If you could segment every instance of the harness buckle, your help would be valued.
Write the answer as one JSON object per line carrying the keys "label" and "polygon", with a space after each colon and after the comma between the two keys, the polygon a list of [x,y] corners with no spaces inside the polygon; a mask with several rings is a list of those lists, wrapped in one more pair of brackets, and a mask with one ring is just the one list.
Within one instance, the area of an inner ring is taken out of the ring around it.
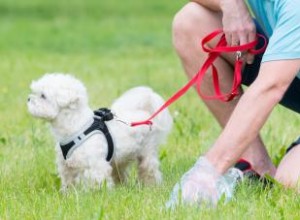
{"label": "harness buckle", "polygon": [[105,108],[101,108],[99,109],[94,111],[94,113],[95,117],[101,120],[106,121],[112,120],[114,117],[114,116],[110,109]]}

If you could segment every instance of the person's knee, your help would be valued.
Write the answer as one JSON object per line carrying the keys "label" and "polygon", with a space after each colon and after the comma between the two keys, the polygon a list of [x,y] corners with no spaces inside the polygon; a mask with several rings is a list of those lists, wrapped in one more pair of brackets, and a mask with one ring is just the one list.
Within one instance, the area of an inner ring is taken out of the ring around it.
{"label": "person's knee", "polygon": [[173,45],[178,53],[181,54],[186,45],[191,39],[195,37],[195,32],[200,30],[202,29],[198,27],[201,27],[201,17],[204,19],[201,15],[201,7],[203,7],[198,4],[193,2],[189,2],[191,3],[186,4],[175,16],[173,20],[172,27],[172,33]]}

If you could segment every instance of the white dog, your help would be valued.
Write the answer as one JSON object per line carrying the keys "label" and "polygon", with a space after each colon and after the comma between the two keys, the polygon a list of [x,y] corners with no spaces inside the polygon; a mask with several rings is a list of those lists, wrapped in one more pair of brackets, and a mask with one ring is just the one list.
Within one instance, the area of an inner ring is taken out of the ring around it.
{"label": "white dog", "polygon": [[[137,161],[139,179],[146,184],[160,183],[162,179],[161,173],[159,169],[158,146],[164,142],[172,127],[172,118],[168,110],[165,110],[153,119],[153,124],[150,128],[146,125],[131,127],[119,119],[130,122],[146,119],[164,103],[163,99],[149,88],[145,87],[137,87],[129,90],[114,102],[111,108],[111,112],[107,109],[95,115],[88,103],[88,98],[85,86],[79,80],[68,74],[55,73],[45,75],[37,81],[33,81],[31,85],[32,92],[29,96],[27,104],[29,112],[35,117],[43,119],[50,123],[55,138],[57,142],[56,146],[58,171],[62,182],[62,191],[71,185],[81,184],[85,187],[100,187],[104,181],[109,187],[119,182],[125,182],[127,177],[126,171],[130,162]],[[100,98],[106,94],[99,94]]]}

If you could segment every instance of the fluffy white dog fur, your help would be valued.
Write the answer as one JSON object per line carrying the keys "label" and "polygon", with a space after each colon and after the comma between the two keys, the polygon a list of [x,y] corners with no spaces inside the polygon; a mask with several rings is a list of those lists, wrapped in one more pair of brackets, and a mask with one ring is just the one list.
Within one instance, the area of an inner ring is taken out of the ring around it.
{"label": "fluffy white dog fur", "polygon": [[[85,86],[77,79],[71,75],[59,73],[45,74],[42,78],[32,82],[31,87],[32,92],[29,96],[27,104],[29,112],[35,117],[43,119],[50,123],[55,138],[57,142],[56,147],[58,171],[62,182],[62,190],[66,190],[67,186],[81,184],[85,187],[100,187],[105,180],[108,186],[112,186],[116,183],[121,182],[126,182],[128,165],[133,161],[137,161],[138,167],[138,176],[141,181],[146,184],[160,183],[163,178],[159,169],[158,146],[164,142],[172,127],[172,118],[168,110],[163,111],[153,120],[153,124],[151,130],[145,125],[135,127],[131,127],[117,120],[116,118],[106,123],[114,142],[114,153],[111,161],[107,163],[106,158],[108,151],[107,142],[103,134],[95,134],[92,136],[76,149],[67,160],[64,159],[58,143],[67,139],[82,129],[93,117],[93,111],[88,104],[88,98]],[[147,87],[135,87],[126,92],[113,103],[111,107],[112,112],[120,118],[129,122],[143,120],[147,118],[164,103],[163,99],[151,89]],[[99,98],[106,95],[99,93]]]}

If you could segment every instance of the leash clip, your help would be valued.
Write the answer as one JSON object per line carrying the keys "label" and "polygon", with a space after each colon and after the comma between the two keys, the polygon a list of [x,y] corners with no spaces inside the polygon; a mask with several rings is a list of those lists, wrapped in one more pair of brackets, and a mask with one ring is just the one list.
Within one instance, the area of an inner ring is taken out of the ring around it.
{"label": "leash clip", "polygon": [[242,52],[241,51],[237,51],[236,54],[236,59],[237,61],[241,59],[240,58],[242,57]]}
{"label": "leash clip", "polygon": [[131,123],[120,118],[115,114],[113,114],[114,117],[116,121],[118,121],[130,127],[133,127],[139,125],[143,125],[141,124],[146,125],[150,126],[149,127],[149,131],[152,131],[152,125],[153,125],[151,121],[147,121],[145,124],[145,122],[139,123]]}
{"label": "leash clip", "polygon": [[128,121],[126,121],[120,118],[115,114],[113,114],[114,117],[116,121],[118,121],[128,126],[132,126],[131,125]]}

